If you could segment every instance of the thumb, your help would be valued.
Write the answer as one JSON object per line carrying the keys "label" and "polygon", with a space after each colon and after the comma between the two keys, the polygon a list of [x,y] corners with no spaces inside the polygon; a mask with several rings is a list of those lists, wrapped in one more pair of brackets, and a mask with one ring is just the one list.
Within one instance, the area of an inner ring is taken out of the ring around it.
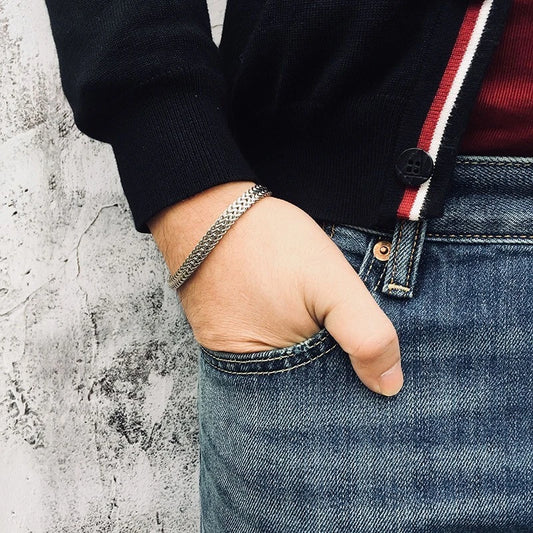
{"label": "thumb", "polygon": [[[331,334],[350,358],[352,366],[360,379],[369,389],[387,396],[395,395],[401,389],[403,382],[399,344],[396,331],[392,323],[378,305],[362,281],[339,249],[342,259],[335,268],[335,276],[319,277],[329,282],[314,284],[314,314]],[[328,269],[331,274],[331,263]]]}

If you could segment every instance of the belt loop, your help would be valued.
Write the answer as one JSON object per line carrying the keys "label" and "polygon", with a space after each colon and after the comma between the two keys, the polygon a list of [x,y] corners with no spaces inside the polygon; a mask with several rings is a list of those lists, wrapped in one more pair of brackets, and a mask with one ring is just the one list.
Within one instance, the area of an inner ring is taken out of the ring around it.
{"label": "belt loop", "polygon": [[427,222],[424,220],[414,221],[402,219],[397,222],[395,227],[391,249],[384,277],[382,292],[390,296],[401,298],[412,298],[417,275],[418,267],[425,237]]}

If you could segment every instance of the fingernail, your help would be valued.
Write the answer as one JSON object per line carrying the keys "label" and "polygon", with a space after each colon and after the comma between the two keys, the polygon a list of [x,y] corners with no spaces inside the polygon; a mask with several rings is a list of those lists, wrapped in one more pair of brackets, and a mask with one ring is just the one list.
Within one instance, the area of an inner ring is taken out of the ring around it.
{"label": "fingernail", "polygon": [[391,396],[397,394],[403,386],[403,375],[400,360],[388,370],[382,374],[380,376],[378,380],[379,384],[380,393],[386,396]]}

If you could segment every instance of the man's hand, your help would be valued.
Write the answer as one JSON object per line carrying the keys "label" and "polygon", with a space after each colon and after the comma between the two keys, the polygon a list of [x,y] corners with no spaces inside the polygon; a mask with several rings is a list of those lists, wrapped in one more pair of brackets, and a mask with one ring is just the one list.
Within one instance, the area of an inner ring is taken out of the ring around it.
{"label": "man's hand", "polygon": [[[395,395],[403,385],[398,338],[393,325],[377,304],[355,271],[335,244],[309,215],[295,205],[275,197],[264,197],[252,206],[237,220],[196,271],[179,290],[182,305],[196,340],[207,348],[240,353],[285,347],[303,341],[325,327],[349,356],[354,370],[365,385],[373,391],[386,395]],[[150,229],[171,271],[175,271],[214,221],[227,206],[251,186],[254,182],[233,182],[214,187],[162,211],[149,222]]]}

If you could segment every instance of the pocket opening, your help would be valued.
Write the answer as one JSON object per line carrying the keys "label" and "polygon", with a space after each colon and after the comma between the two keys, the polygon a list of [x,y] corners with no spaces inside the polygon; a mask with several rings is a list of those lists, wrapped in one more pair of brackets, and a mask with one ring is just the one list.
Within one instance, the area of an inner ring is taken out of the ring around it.
{"label": "pocket opening", "polygon": [[200,345],[201,354],[208,364],[225,372],[244,374],[261,374],[283,372],[310,362],[332,351],[338,344],[325,327],[301,342],[285,347],[253,352],[241,353],[213,350]]}

